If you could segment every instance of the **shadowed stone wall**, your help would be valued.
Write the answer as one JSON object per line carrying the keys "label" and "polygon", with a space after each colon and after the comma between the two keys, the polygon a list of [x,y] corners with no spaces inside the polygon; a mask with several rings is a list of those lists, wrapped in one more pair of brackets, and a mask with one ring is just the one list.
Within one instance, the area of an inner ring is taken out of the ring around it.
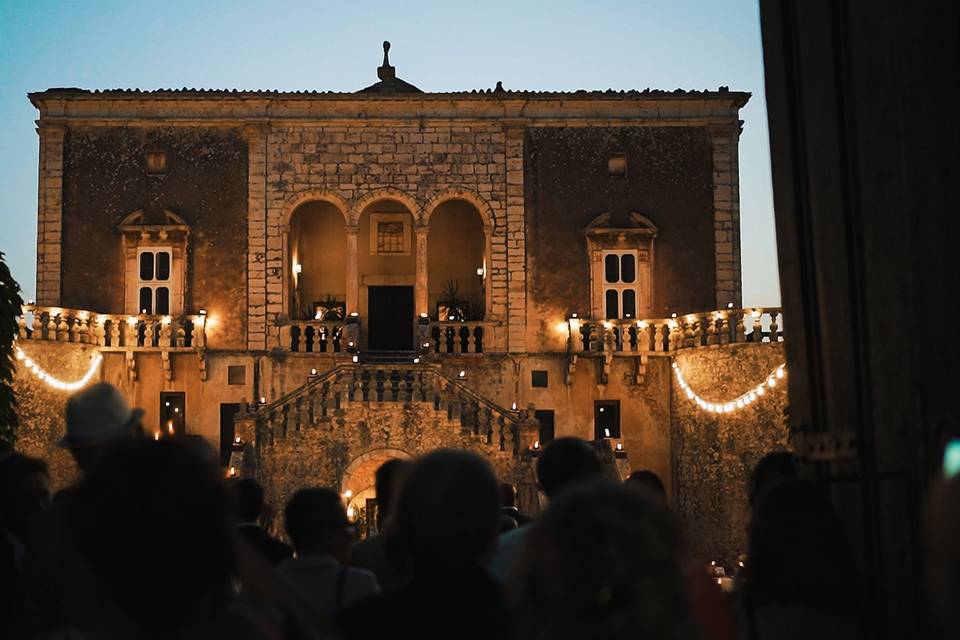
{"label": "shadowed stone wall", "polygon": [[[716,560],[729,569],[734,565],[738,554],[745,551],[748,520],[747,485],[750,471],[757,461],[767,453],[788,448],[786,422],[787,393],[785,379],[753,404],[728,414],[712,414],[701,409],[688,398],[672,377],[671,412],[673,487],[673,505],[683,520],[693,556],[702,561]],[[675,359],[690,387],[706,401],[722,401],[734,398],[756,386],[784,361],[783,344],[741,344],[714,348],[703,348],[679,353]]]}

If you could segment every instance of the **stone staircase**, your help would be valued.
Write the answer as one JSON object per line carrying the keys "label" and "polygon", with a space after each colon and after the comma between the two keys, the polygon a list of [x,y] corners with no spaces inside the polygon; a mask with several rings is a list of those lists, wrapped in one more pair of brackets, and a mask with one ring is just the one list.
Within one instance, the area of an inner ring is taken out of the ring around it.
{"label": "stone staircase", "polygon": [[305,384],[282,397],[237,416],[237,433],[245,443],[240,472],[259,478],[278,505],[297,487],[311,485],[340,486],[347,468],[354,461],[378,451],[398,450],[412,457],[443,446],[472,450],[488,459],[501,479],[518,485],[521,503],[537,499],[532,471],[530,449],[537,437],[539,424],[526,412],[505,409],[470,388],[465,382],[443,374],[438,365],[413,363],[413,358],[404,358],[402,362],[365,362],[339,365],[317,376],[311,376]]}

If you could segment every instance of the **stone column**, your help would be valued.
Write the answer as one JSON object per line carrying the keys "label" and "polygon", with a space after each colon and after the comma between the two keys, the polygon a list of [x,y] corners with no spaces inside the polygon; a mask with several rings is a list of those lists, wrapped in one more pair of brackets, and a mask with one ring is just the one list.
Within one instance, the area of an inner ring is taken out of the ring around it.
{"label": "stone column", "polygon": [[267,130],[265,126],[253,125],[245,127],[244,132],[248,147],[248,221],[247,292],[248,301],[247,324],[247,345],[250,350],[262,350],[266,348],[266,156],[266,142]]}
{"label": "stone column", "polygon": [[418,316],[424,313],[429,313],[428,304],[429,304],[428,287],[428,238],[429,226],[418,226],[415,228],[416,240],[415,252],[416,269],[415,292],[415,312]]}
{"label": "stone column", "polygon": [[346,309],[347,314],[356,312],[359,313],[359,284],[358,243],[359,225],[347,225],[346,230]]}
{"label": "stone column", "polygon": [[62,195],[63,173],[63,151],[66,128],[61,125],[52,125],[41,123],[37,130],[40,138],[38,209],[36,301],[41,305],[56,306],[60,304],[61,292]]}
{"label": "stone column", "polygon": [[508,280],[507,285],[508,321],[508,351],[513,353],[526,352],[526,310],[524,192],[523,157],[523,142],[524,132],[521,127],[506,129],[506,182],[507,258]]}
{"label": "stone column", "polygon": [[715,260],[716,276],[716,300],[717,308],[724,308],[732,301],[737,309],[741,306],[741,275],[739,193],[738,147],[740,128],[737,123],[727,126],[710,127],[711,142],[713,151],[714,191]]}

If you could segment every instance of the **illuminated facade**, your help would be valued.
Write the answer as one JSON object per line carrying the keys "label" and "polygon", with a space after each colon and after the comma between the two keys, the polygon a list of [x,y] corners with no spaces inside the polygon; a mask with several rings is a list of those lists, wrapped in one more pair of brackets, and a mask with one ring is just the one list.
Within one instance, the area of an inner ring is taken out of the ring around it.
{"label": "illuminated facade", "polygon": [[[179,90],[147,92],[52,89],[29,96],[40,112],[40,184],[37,305],[29,307],[20,339],[87,344],[103,356],[102,374],[146,410],[149,430],[199,433],[221,448],[224,463],[261,476],[280,496],[297,483],[326,481],[358,495],[368,489],[376,463],[394,455],[413,455],[436,446],[468,446],[489,454],[502,474],[524,483],[523,461],[533,447],[561,434],[608,440],[624,466],[653,468],[670,486],[676,477],[670,366],[681,349],[761,342],[778,350],[782,322],[777,310],[741,310],[738,175],[739,111],[750,95],[732,91],[543,92],[492,90],[428,94],[397,78],[385,55],[377,83],[355,93]],[[755,379],[729,383],[733,398],[765,378],[783,359],[777,353],[757,363]]]}

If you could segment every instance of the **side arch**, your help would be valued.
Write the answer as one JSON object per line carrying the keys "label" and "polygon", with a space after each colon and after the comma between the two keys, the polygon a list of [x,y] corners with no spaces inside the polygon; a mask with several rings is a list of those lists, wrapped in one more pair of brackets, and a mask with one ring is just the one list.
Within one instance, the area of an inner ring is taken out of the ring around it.
{"label": "side arch", "polygon": [[464,188],[451,188],[439,192],[430,197],[423,208],[420,225],[429,225],[429,220],[438,206],[449,200],[463,200],[472,204],[480,214],[485,227],[492,229],[496,224],[496,218],[492,208],[487,201],[474,191]]}
{"label": "side arch", "polygon": [[282,208],[280,220],[281,229],[288,230],[291,219],[294,213],[301,205],[314,201],[324,201],[328,202],[337,208],[344,217],[344,223],[349,225],[350,223],[348,216],[349,208],[345,200],[336,192],[325,190],[310,190],[298,192],[286,200]]}
{"label": "side arch", "polygon": [[417,201],[407,193],[394,188],[381,188],[366,193],[352,202],[347,217],[347,224],[353,226],[359,225],[360,214],[371,204],[381,200],[393,200],[401,203],[407,208],[415,221],[419,220],[421,215],[421,208]]}

